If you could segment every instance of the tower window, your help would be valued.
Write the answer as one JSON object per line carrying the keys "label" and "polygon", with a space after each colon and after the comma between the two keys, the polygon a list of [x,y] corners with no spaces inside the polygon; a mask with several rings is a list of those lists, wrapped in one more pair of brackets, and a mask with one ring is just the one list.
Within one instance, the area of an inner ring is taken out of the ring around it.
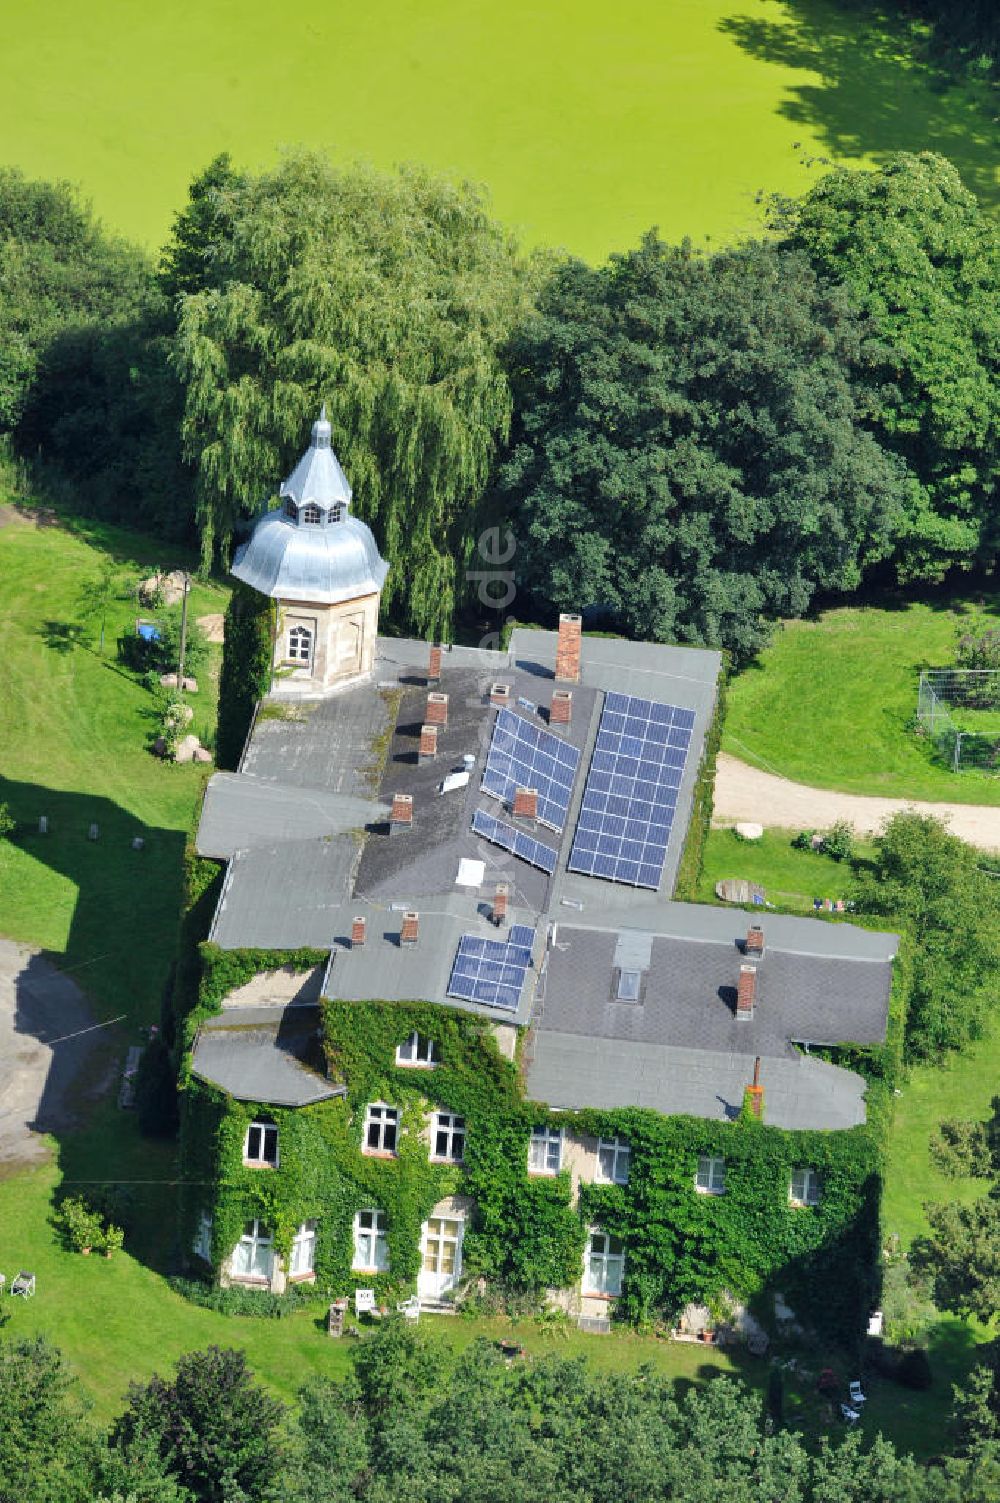
{"label": "tower window", "polygon": [[342,504],[337,504],[330,509],[328,519],[329,523],[337,523],[343,520],[345,508]]}
{"label": "tower window", "polygon": [[299,663],[308,664],[311,658],[312,638],[312,632],[304,626],[296,625],[289,630],[288,639],[288,656],[291,661]]}
{"label": "tower window", "polygon": [[320,525],[322,521],[322,514],[319,507],[313,503],[309,503],[302,508],[300,515],[300,519],[304,524],[315,526]]}
{"label": "tower window", "polygon": [[295,522],[298,522],[298,509],[294,500],[288,499],[285,503],[284,513],[286,517]]}

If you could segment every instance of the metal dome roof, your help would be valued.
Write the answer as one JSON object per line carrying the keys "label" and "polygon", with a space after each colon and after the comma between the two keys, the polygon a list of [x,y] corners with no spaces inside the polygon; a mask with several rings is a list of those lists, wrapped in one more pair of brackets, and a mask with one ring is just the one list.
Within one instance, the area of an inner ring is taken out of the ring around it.
{"label": "metal dome roof", "polygon": [[380,592],[388,570],[368,525],[348,512],[352,491],[331,447],[331,430],[324,407],[319,420],[313,425],[311,445],[279,491],[292,511],[312,504],[323,514],[319,522],[289,517],[284,509],[268,512],[259,519],[249,540],[238,549],[230,572],[244,583],[273,598],[290,601],[334,603]]}

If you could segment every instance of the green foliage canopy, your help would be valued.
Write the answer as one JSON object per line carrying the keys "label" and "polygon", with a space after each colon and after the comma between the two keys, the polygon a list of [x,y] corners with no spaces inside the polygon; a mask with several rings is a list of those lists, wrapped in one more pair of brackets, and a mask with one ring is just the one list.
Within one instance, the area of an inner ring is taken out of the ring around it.
{"label": "green foliage canopy", "polygon": [[447,631],[456,592],[456,566],[495,451],[510,422],[510,392],[496,352],[523,307],[529,284],[510,237],[489,218],[481,193],[412,168],[388,176],[366,168],[336,169],[319,155],[295,154],[261,178],[239,175],[218,161],[196,185],[165,258],[164,278],[179,298],[175,363],[185,386],[184,448],[198,475],[198,515],[205,561],[227,555],[236,523],[259,508],[297,457],[322,399],[327,403],[338,454],[353,484],[358,513],[373,525],[391,569],[383,598],[402,623],[427,636]]}
{"label": "green foliage canopy", "polygon": [[274,606],[268,599],[237,581],[230,598],[225,616],[223,659],[220,675],[217,734],[217,762],[220,768],[233,770],[238,766],[256,704],[269,691],[273,650]]}
{"label": "green foliage canopy", "polygon": [[720,645],[745,658],[765,641],[769,618],[803,614],[816,590],[854,590],[865,566],[887,554],[905,501],[906,476],[863,428],[864,398],[851,385],[862,354],[862,329],[845,293],[822,285],[803,258],[760,243],[706,258],[647,236],[639,248],[594,271],[575,260],[558,269],[541,296],[539,312],[516,334],[510,355],[516,410],[512,444],[501,474],[500,495],[522,547],[518,571],[540,609],[603,606],[630,636]]}

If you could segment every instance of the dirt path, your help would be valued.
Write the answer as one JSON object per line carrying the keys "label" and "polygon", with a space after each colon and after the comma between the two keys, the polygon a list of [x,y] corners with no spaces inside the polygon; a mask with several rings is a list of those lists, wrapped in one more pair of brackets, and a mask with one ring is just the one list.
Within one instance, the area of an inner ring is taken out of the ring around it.
{"label": "dirt path", "polygon": [[824,828],[839,820],[847,820],[859,834],[875,832],[889,816],[906,808],[944,818],[952,832],[973,845],[992,851],[1000,851],[1000,808],[858,795],[812,788],[757,769],[721,752],[717,760],[713,823],[728,824],[738,821],[751,821],[782,828]]}

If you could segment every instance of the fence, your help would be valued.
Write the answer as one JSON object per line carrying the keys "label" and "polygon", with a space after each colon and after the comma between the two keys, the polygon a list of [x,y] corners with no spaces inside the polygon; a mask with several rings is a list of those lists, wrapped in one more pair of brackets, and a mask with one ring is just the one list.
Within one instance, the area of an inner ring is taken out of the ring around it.
{"label": "fence", "polygon": [[932,740],[941,758],[955,772],[974,769],[995,772],[1000,771],[1000,670],[983,670],[948,668],[926,670],[921,673],[918,692],[917,729]]}

